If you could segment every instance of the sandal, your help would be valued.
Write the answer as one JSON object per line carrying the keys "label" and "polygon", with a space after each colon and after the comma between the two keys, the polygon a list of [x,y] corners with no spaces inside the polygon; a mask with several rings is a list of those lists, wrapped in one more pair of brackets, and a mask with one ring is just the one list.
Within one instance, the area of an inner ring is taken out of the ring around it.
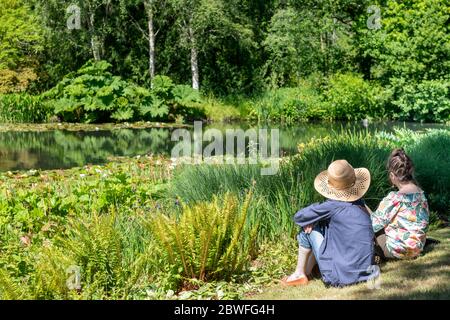
{"label": "sandal", "polygon": [[307,277],[305,276],[303,276],[297,279],[288,281],[288,277],[284,277],[281,281],[281,283],[285,286],[294,286],[307,285],[309,281]]}

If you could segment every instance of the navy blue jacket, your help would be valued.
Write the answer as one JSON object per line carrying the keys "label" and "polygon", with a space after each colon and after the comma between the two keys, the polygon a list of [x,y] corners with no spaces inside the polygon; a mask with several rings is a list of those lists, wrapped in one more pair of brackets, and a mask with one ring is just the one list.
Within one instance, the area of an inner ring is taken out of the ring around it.
{"label": "navy blue jacket", "polygon": [[323,281],[327,284],[334,286],[343,286],[369,280],[370,272],[369,268],[372,263],[374,234],[370,217],[361,207],[365,203],[361,200],[354,202],[347,202],[332,200],[328,200],[322,203],[317,203],[309,206],[297,212],[294,217],[295,223],[302,227],[319,222],[326,224],[325,231],[324,240],[320,248],[320,254],[317,260],[322,276]]}

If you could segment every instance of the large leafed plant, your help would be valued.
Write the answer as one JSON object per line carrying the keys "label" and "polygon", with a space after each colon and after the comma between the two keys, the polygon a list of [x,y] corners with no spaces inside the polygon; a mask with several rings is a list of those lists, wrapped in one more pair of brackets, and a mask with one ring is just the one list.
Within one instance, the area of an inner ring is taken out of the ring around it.
{"label": "large leafed plant", "polygon": [[113,121],[117,122],[139,120],[169,120],[171,112],[176,112],[176,106],[182,104],[186,106],[197,99],[175,85],[168,77],[160,76],[155,77],[152,89],[145,88],[124,80],[110,72],[111,65],[107,61],[89,62],[76,72],[69,74],[53,88],[43,95],[51,100],[54,107],[54,111],[62,120],[72,122],[83,122],[92,123]]}

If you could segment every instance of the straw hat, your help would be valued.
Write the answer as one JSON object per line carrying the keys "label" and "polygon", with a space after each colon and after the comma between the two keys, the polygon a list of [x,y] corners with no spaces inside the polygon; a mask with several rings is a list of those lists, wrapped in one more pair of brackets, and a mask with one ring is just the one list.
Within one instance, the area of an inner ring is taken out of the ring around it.
{"label": "straw hat", "polygon": [[370,184],[370,172],[365,168],[359,168],[355,169],[345,160],[338,160],[331,163],[326,171],[321,172],[316,178],[314,182],[314,186],[317,192],[318,192],[325,197],[330,199],[351,202],[362,198],[369,188]]}

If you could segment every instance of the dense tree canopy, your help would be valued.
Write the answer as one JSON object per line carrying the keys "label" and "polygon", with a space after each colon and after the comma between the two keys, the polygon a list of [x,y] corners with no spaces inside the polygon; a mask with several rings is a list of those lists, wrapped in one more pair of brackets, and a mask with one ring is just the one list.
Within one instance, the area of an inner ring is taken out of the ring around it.
{"label": "dense tree canopy", "polygon": [[[448,0],[327,0],[77,0],[4,0],[0,5],[0,90],[4,92],[31,91],[35,93],[44,92],[52,88],[68,74],[77,71],[87,62],[104,60],[111,64],[111,73],[142,87],[151,88],[154,77],[161,75],[170,77],[175,83],[189,85],[203,93],[224,96],[231,95],[254,94],[282,87],[301,88],[313,87],[321,97],[329,106],[334,103],[327,98],[338,96],[328,90],[337,87],[334,79],[352,79],[351,83],[368,82],[363,85],[373,87],[378,101],[383,101],[383,110],[391,110],[391,114],[417,120],[448,120],[448,110],[435,111],[436,106],[449,99],[450,49],[450,5]],[[342,88],[346,93],[357,88],[349,83],[349,88]],[[351,92],[348,97],[356,97],[359,93]],[[315,107],[319,113],[324,112],[322,107]]]}
{"label": "dense tree canopy", "polygon": [[38,56],[42,49],[43,39],[40,26],[35,15],[21,0],[2,0],[0,3],[0,93],[4,93],[22,91],[26,90],[32,81],[37,80],[36,69],[38,65]]}
{"label": "dense tree canopy", "polygon": [[[248,92],[266,85],[275,86],[297,85],[299,79],[316,72],[326,75],[340,71],[362,72],[366,79],[378,79],[384,84],[391,84],[398,78],[418,80],[441,78],[449,73],[449,2],[444,0],[363,1],[345,0],[318,1],[278,0],[241,1],[209,0],[87,0],[83,1],[61,0],[9,0],[3,3],[23,4],[18,10],[27,10],[25,4],[32,5],[33,13],[16,22],[27,26],[33,33],[21,28],[8,27],[11,33],[17,29],[17,37],[26,36],[28,42],[36,42],[36,29],[29,20],[38,20],[45,31],[45,54],[40,57],[46,76],[44,86],[52,86],[70,71],[75,71],[90,59],[110,61],[116,72],[141,84],[149,83],[156,74],[165,74],[177,82],[190,83],[216,93]],[[67,8],[76,4],[80,10],[80,29],[69,29],[67,23],[75,13]],[[371,29],[368,23],[374,14],[371,6],[379,9],[381,29]],[[2,19],[8,19],[7,14],[2,14]]]}

